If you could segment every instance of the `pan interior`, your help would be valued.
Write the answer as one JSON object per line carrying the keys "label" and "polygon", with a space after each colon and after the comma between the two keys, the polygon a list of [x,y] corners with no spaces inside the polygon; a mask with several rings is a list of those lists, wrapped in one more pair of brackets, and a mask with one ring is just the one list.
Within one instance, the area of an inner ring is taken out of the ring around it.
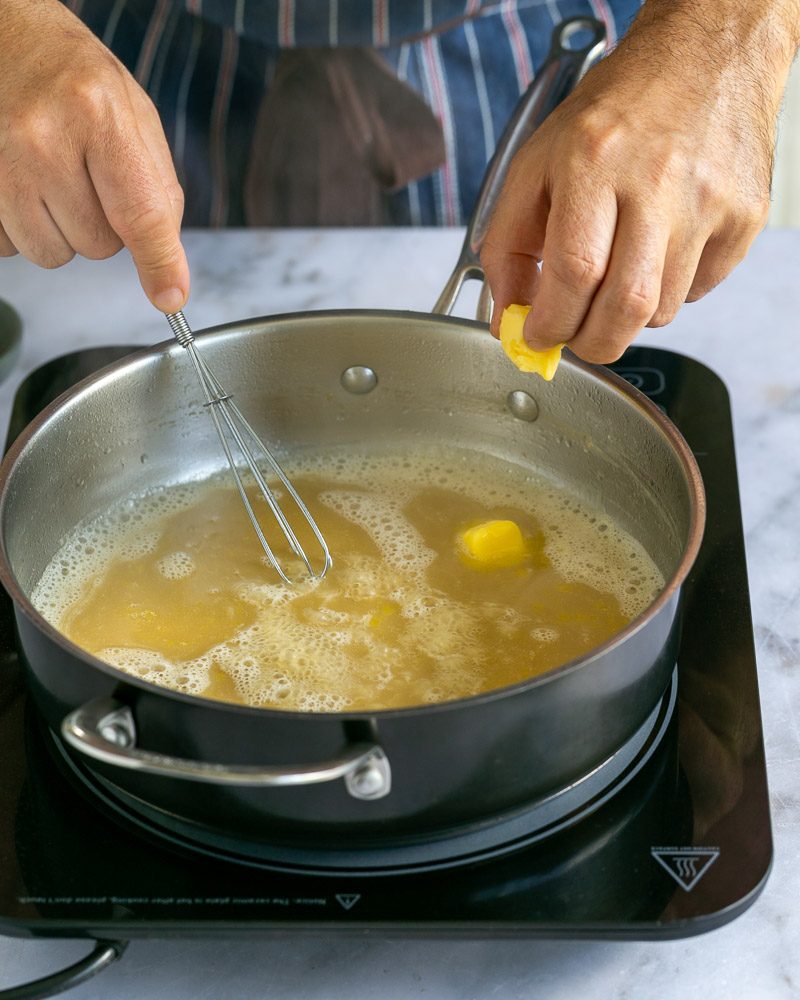
{"label": "pan interior", "polygon": [[[200,350],[263,439],[280,455],[327,450],[454,445],[526,466],[585,499],[587,505],[605,513],[645,548],[667,581],[675,574],[687,546],[696,498],[683,460],[645,403],[584,366],[566,361],[551,384],[517,371],[482,326],[461,321],[398,313],[342,313],[260,320],[218,329],[200,337]],[[113,367],[79,387],[24,436],[20,453],[4,466],[0,515],[5,554],[16,584],[27,599],[54,553],[78,523],[102,513],[118,499],[170,484],[205,478],[222,469],[224,460],[187,357],[177,345],[166,345]],[[352,392],[352,368],[373,371],[377,380],[370,392]],[[524,392],[533,402],[527,409],[509,405],[510,394]]]}
{"label": "pan interior", "polygon": [[[78,531],[54,558],[32,597],[37,608],[80,648],[146,681],[205,698],[294,711],[372,711],[451,701],[527,681],[601,647],[648,607],[665,583],[646,553],[607,518],[523,469],[479,452],[416,448],[409,452],[339,450],[285,466],[334,553],[334,567],[323,581],[302,581],[302,566],[286,545],[252,485],[249,491],[281,563],[299,582],[287,589],[268,568],[230,476],[155,492],[120,505]],[[314,547],[297,515],[294,526],[307,553]]]}

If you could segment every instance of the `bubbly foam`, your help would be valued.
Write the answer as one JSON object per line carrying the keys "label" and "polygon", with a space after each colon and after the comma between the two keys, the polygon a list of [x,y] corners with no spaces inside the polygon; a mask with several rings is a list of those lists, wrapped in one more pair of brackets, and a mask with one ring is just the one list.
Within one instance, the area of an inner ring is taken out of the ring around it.
{"label": "bubbly foam", "polygon": [[[214,630],[201,654],[169,658],[157,650],[108,642],[92,652],[140,679],[194,694],[303,711],[327,712],[391,704],[417,704],[467,696],[500,684],[511,683],[554,665],[552,650],[570,633],[569,622],[532,619],[528,605],[514,608],[488,591],[476,599],[433,584],[436,567],[453,547],[456,524],[434,545],[424,532],[425,508],[411,517],[414,500],[434,488],[484,508],[532,511],[541,528],[543,557],[564,586],[579,584],[611,596],[627,621],[642,613],[664,586],[663,577],[639,544],[600,512],[589,510],[573,497],[525,469],[475,453],[426,451],[419,453],[311,455],[284,464],[293,480],[318,477],[315,516],[322,518],[326,508],[365,534],[368,541],[344,552],[333,549],[334,567],[322,583],[291,589],[276,582],[260,561],[257,573],[229,567],[224,587],[203,565],[206,545],[167,545],[166,533],[227,483],[225,478],[164,488],[125,502],[75,529],[46,570],[34,591],[33,603],[50,622],[68,634],[77,609],[91,604],[112,567],[129,562],[133,581],[150,559],[163,585],[186,601],[206,600],[216,586],[222,598],[254,608],[254,619],[218,640]],[[208,523],[224,522],[225,533],[240,502],[233,490]],[[498,682],[486,679],[494,648],[503,646],[506,672]],[[477,574],[468,578],[487,589]],[[198,621],[217,612],[202,610]]]}
{"label": "bubbly foam", "polygon": [[320,494],[320,500],[345,517],[365,530],[375,542],[387,562],[404,569],[413,576],[420,578],[435,556],[435,552],[426,546],[423,540],[403,515],[403,508],[409,497],[409,491],[399,488],[390,496],[378,496],[368,493],[344,491],[325,491]]}
{"label": "bubbly foam", "polygon": [[112,561],[119,560],[132,562],[154,552],[161,536],[160,521],[189,507],[196,501],[202,488],[201,483],[190,483],[154,490],[145,496],[124,500],[96,517],[79,525],[65,540],[57,555],[46,568],[32,595],[32,602],[43,616],[58,627],[66,612],[75,602],[80,590],[103,575]]}
{"label": "bubbly foam", "polygon": [[195,570],[195,564],[192,558],[188,553],[181,551],[176,551],[167,554],[160,559],[157,564],[158,570],[165,578],[173,580],[182,579],[191,575]]}

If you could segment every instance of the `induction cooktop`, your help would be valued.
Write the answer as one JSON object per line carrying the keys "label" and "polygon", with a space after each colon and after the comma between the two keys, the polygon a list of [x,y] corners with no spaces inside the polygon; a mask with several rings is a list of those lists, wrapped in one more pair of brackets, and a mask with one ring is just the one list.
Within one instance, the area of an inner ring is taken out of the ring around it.
{"label": "induction cooktop", "polygon": [[[174,832],[112,808],[100,793],[94,802],[70,775],[28,702],[14,637],[11,601],[0,591],[0,907],[0,934],[80,938],[99,942],[90,959],[33,992],[0,991],[0,997],[51,995],[111,962],[129,939],[145,936],[301,933],[497,937],[677,938],[717,928],[746,910],[762,889],[771,866],[772,846],[761,718],[729,400],[724,384],[712,370],[685,356],[656,348],[632,347],[613,368],[663,409],[680,428],[698,460],[707,491],[708,517],[702,549],[686,584],[683,634],[673,684],[656,716],[653,731],[615,779],[612,795],[599,796],[592,806],[567,813],[542,836],[517,836],[502,850],[470,852],[456,863],[420,871],[296,871],[240,859],[231,848],[199,849]],[[82,377],[134,350],[118,347],[75,352],[36,369],[18,389],[8,436],[9,443],[42,407]]]}

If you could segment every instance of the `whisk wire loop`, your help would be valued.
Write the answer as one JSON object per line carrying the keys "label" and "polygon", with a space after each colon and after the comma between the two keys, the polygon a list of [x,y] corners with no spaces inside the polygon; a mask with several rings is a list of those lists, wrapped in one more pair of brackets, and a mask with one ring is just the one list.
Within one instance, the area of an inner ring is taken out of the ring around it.
{"label": "whisk wire loop", "polygon": [[[283,568],[266,538],[247,493],[231,444],[235,445],[292,551],[301,561],[311,579],[317,580],[323,577],[332,564],[332,559],[326,542],[319,528],[302,499],[275,458],[256,433],[197,350],[194,336],[182,312],[167,315],[167,319],[177,340],[190,356],[205,396],[205,405],[209,411],[243,504],[268,561],[287,585],[295,583]],[[323,557],[323,567],[316,571],[260,468],[262,462],[266,463],[282,484],[307,523],[320,547]]]}

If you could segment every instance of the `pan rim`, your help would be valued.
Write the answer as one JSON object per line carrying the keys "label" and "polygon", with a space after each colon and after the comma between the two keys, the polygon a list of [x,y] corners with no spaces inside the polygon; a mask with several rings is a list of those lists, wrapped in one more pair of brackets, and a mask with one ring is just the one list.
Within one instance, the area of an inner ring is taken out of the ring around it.
{"label": "pan rim", "polygon": [[[94,656],[65,637],[37,611],[17,579],[6,548],[4,525],[5,509],[14,468],[52,417],[89,389],[99,390],[102,384],[157,358],[170,358],[184,350],[172,338],[136,351],[98,370],[72,386],[45,407],[19,434],[0,463],[0,580],[17,608],[41,631],[57,645],[119,683],[208,710],[233,711],[240,716],[318,721],[384,720],[472,708],[545,685],[592,664],[637,634],[675,597],[694,564],[702,542],[706,516],[706,499],[701,473],[691,449],[678,428],[648,397],[607,367],[586,362],[567,351],[561,362],[600,380],[625,399],[667,439],[682,468],[690,504],[690,514],[686,541],[675,569],[654,601],[639,615],[601,645],[535,677],[459,699],[398,708],[334,712],[305,712],[245,705],[185,693],[140,679]],[[240,334],[252,327],[274,322],[323,321],[327,319],[394,319],[461,328],[484,337],[489,333],[485,324],[470,319],[405,310],[337,309],[308,312],[298,311],[250,318],[212,326],[196,333],[202,339]]]}

